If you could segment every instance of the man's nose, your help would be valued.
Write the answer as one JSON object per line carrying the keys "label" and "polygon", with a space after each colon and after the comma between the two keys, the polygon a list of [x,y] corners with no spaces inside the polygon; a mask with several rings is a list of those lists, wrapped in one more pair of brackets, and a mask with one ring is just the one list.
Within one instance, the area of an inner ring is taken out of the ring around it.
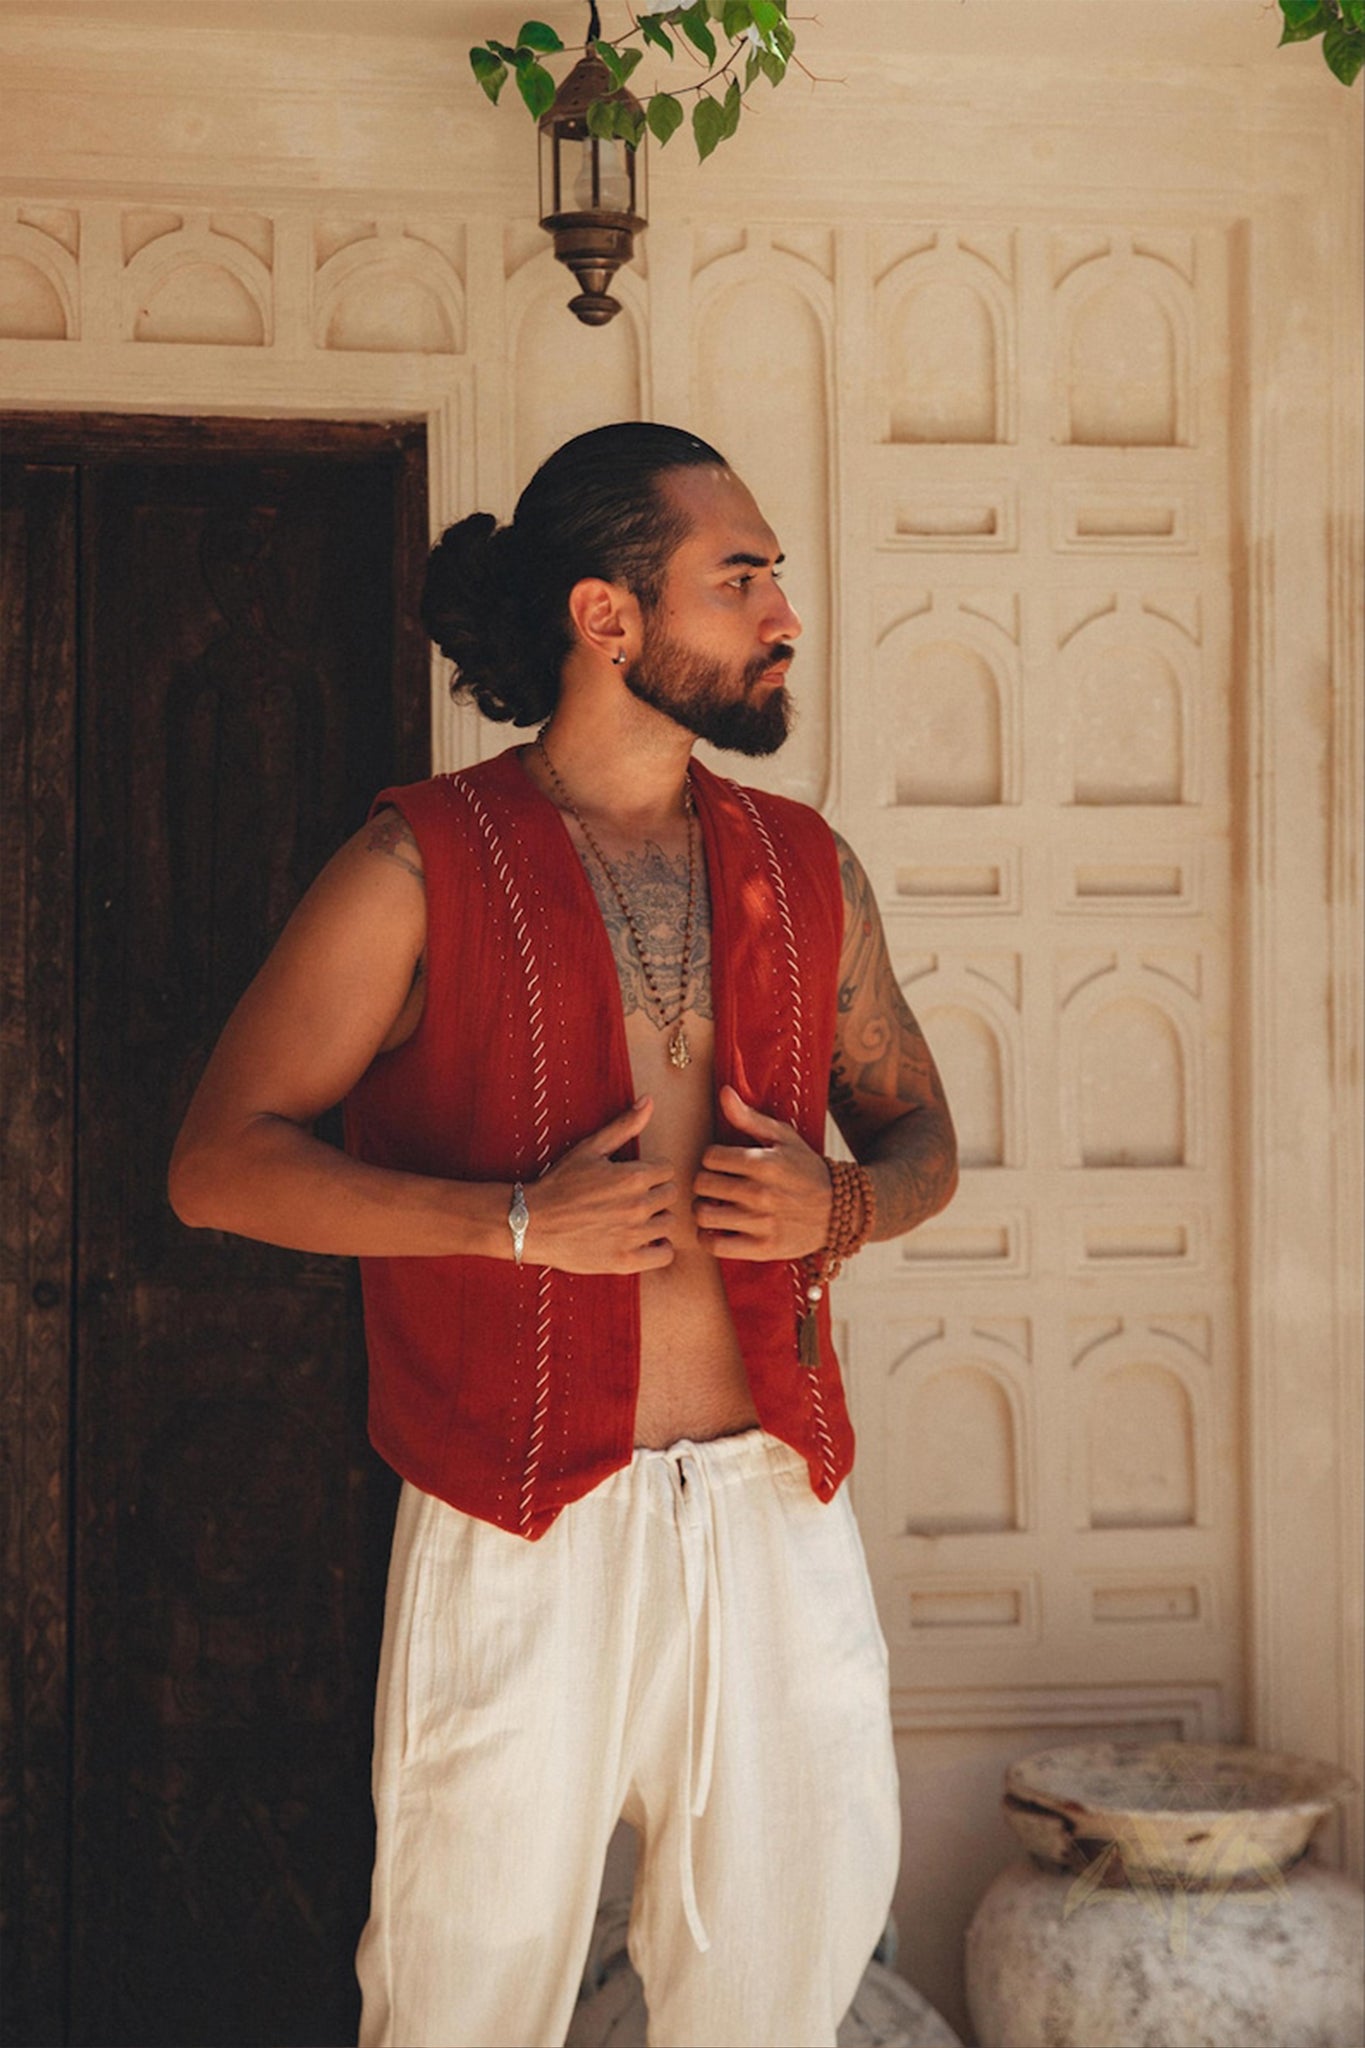
{"label": "man's nose", "polygon": [[774,583],[772,587],[773,601],[764,622],[765,637],[770,640],[794,640],[799,637],[803,629],[801,620],[780,584]]}

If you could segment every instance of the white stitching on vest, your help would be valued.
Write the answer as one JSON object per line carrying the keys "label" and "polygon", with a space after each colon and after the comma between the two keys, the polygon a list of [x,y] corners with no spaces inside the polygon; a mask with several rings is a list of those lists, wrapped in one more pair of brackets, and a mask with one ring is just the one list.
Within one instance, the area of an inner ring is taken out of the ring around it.
{"label": "white stitching on vest", "polygon": [[[783,872],[767,826],[747,790],[736,782],[731,784],[759,834],[774,884],[786,951],[792,999],[794,1038],[792,1124],[799,1125],[806,1055],[801,994],[800,967]],[[833,1485],[834,1456],[817,1369],[802,1374],[812,1396],[817,1433],[820,1439],[823,1476],[827,1485]],[[793,1260],[790,1265],[797,1316],[805,1310],[805,1284],[801,1263]]]}
{"label": "white stitching on vest", "polygon": [[[538,1174],[544,1174],[551,1164],[548,1077],[541,978],[535,959],[523,903],[495,825],[475,792],[458,775],[450,777],[467,801],[486,842],[496,872],[506,894],[527,981],[533,1086],[532,1106]],[[544,1444],[550,1384],[551,1306],[551,1268],[541,1267],[538,1282],[533,1407],[519,1502],[519,1526],[524,1534],[532,1520],[534,1491]]]}

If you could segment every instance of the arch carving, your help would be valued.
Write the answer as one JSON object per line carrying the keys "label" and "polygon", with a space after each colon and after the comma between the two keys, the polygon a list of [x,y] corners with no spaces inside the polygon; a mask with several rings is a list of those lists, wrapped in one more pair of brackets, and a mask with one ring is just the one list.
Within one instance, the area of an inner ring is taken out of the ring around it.
{"label": "arch carving", "polygon": [[75,258],[53,238],[20,221],[0,225],[0,338],[16,340],[72,340],[79,335],[79,267]]}
{"label": "arch carving", "polygon": [[172,343],[267,347],[273,342],[273,281],[267,264],[239,242],[214,230],[206,220],[191,220],[146,244],[125,265],[122,283],[122,330],[128,340]]}
{"label": "arch carving", "polygon": [[887,443],[1011,443],[1015,438],[1013,398],[1015,353],[1014,310],[1010,293],[990,264],[941,235],[932,247],[902,259],[876,286],[878,438]]}

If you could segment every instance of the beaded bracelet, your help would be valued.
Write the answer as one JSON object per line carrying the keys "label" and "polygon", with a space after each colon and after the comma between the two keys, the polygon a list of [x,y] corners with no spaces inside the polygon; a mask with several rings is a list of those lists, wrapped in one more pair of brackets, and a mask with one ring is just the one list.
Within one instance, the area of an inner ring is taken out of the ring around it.
{"label": "beaded bracelet", "polygon": [[831,1184],[831,1211],[827,1245],[803,1259],[805,1308],[798,1327],[798,1355],[802,1364],[814,1366],[819,1364],[817,1309],[827,1285],[837,1276],[846,1260],[857,1254],[872,1232],[876,1203],[869,1172],[858,1163],[825,1158]]}

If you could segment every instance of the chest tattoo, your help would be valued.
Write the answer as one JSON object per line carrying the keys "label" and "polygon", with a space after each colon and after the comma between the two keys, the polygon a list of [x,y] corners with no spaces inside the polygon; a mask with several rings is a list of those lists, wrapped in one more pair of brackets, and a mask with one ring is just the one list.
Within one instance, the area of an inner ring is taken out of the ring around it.
{"label": "chest tattoo", "polygon": [[[646,949],[654,979],[672,1014],[680,981],[688,892],[688,862],[685,855],[671,857],[651,841],[641,853],[612,858],[612,864]],[[652,1019],[653,1013],[634,940],[607,878],[593,854],[579,848],[611,943],[626,1017],[641,1011]],[[712,1019],[711,924],[706,865],[698,849],[691,957],[685,1009],[705,1019]]]}

